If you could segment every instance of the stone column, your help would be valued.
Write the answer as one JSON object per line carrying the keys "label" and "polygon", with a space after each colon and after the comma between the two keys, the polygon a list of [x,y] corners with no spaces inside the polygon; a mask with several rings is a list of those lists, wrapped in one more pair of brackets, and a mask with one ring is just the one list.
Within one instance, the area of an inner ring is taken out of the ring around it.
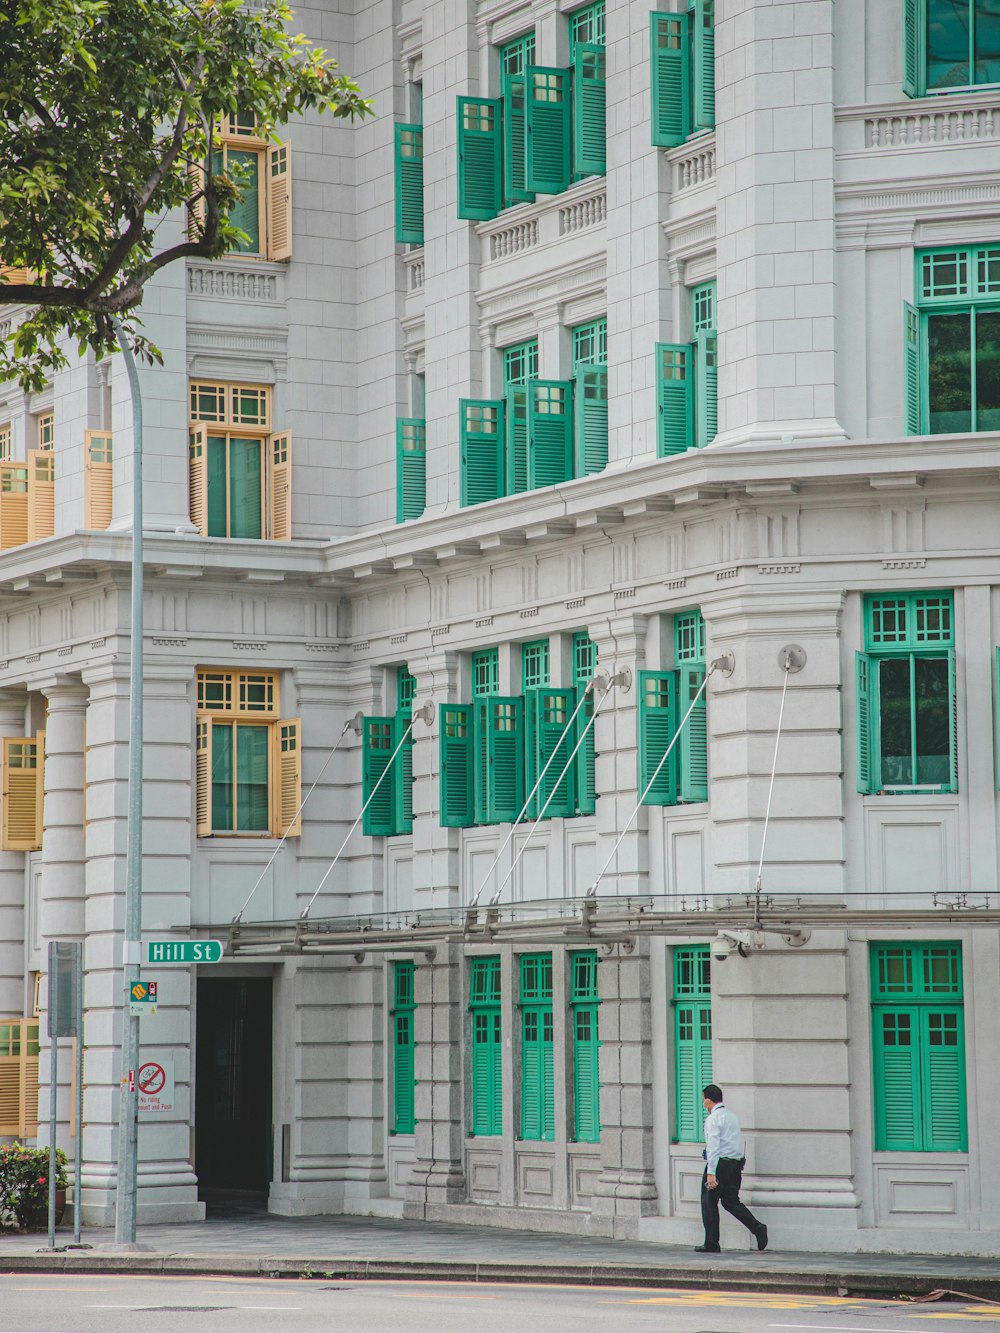
{"label": "stone column", "polygon": [[414,820],[413,843],[413,902],[415,908],[454,906],[460,902],[460,875],[461,830],[442,826],[440,821],[441,789],[440,742],[444,706],[459,699],[459,657],[458,653],[441,651],[408,658],[408,666],[416,679],[415,704],[418,708],[431,701],[435,709],[434,723],[430,727],[418,720],[413,731],[413,804]]}
{"label": "stone column", "polygon": [[653,1063],[652,1048],[651,981],[648,942],[639,939],[632,954],[619,945],[616,954],[602,961],[598,971],[601,1000],[599,1057],[601,1141],[601,1173],[595,1185],[591,1217],[591,1232],[610,1236],[636,1237],[640,1218],[656,1214],[659,1208],[654,1169]]}
{"label": "stone column", "polygon": [[45,732],[44,789],[40,920],[42,940],[81,940],[84,934],[85,845],[84,840],[85,797],[84,757],[87,692],[80,678],[60,676],[41,685],[47,704]]}
{"label": "stone column", "polygon": [[[26,939],[28,924],[26,908],[27,882],[26,858],[24,852],[0,851],[0,1015],[14,1017],[25,1014],[28,997],[26,993],[27,980],[25,975],[27,960]],[[25,717],[26,697],[23,692],[4,690],[0,692],[0,737],[23,738],[26,728]]]}

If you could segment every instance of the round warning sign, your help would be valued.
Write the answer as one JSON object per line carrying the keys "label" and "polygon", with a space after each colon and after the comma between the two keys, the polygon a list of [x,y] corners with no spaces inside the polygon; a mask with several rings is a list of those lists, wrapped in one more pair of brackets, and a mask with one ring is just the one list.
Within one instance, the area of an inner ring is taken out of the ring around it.
{"label": "round warning sign", "polygon": [[138,1072],[138,1083],[140,1092],[148,1096],[157,1096],[163,1092],[166,1082],[166,1073],[162,1065],[151,1061],[142,1065]]}

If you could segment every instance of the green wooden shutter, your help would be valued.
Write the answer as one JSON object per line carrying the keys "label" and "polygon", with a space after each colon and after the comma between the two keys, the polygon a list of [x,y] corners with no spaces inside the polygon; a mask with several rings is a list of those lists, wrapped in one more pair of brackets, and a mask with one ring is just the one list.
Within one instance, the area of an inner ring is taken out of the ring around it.
{"label": "green wooden shutter", "polygon": [[701,1138],[703,1118],[698,1114],[700,1107],[700,1090],[705,1084],[699,1084],[699,1062],[697,1046],[698,1014],[699,1004],[685,1001],[676,1003],[675,1014],[675,1084],[676,1106],[676,1140],[680,1142],[695,1142]]}
{"label": "green wooden shutter", "polygon": [[514,821],[522,809],[524,767],[523,758],[522,699],[493,696],[477,702],[484,706],[484,726],[486,746],[486,808],[487,822],[493,823]]}
{"label": "green wooden shutter", "polygon": [[414,1054],[412,1035],[413,1017],[411,1012],[405,1011],[394,1015],[393,1020],[394,1045],[393,1054],[393,1134],[411,1134],[414,1129]]}
{"label": "green wooden shutter", "polygon": [[420,245],[424,244],[423,160],[422,125],[398,123],[395,127],[395,239],[399,242]]}
{"label": "green wooden shutter", "polygon": [[939,1009],[925,1009],[921,1011],[922,1093],[924,1132],[922,1145],[925,1151],[968,1151],[965,1084],[964,1015],[960,1006]]}
{"label": "green wooden shutter", "polygon": [[[675,673],[644,671],[639,673],[639,708],[638,725],[639,783],[640,793],[645,790],[673,737],[676,729]],[[673,804],[676,799],[677,784],[676,775],[676,745],[659,771],[648,792],[643,798],[643,803],[653,805]]]}
{"label": "green wooden shutter", "polygon": [[476,697],[473,706],[473,797],[474,823],[485,824],[490,822],[490,762],[489,743],[490,697]]}
{"label": "green wooden shutter", "polygon": [[[679,775],[679,798],[683,801],[695,802],[708,800],[707,745],[707,695],[703,692],[682,730],[678,743],[680,750]],[[678,720],[684,715],[705,678],[705,669],[703,664],[683,664],[678,671]]]}
{"label": "green wooden shutter", "polygon": [[957,767],[957,696],[956,663],[955,648],[950,648],[948,653],[949,707],[948,711],[949,723],[949,785],[942,790],[954,793],[958,791]]}
{"label": "green wooden shutter", "polygon": [[658,344],[656,350],[657,368],[658,424],[657,444],[659,456],[664,456],[685,451],[691,447],[693,439],[693,401],[692,350],[689,344]]}
{"label": "green wooden shutter", "polygon": [[463,507],[499,498],[504,495],[504,400],[460,400],[460,502]]}
{"label": "green wooden shutter", "polygon": [[572,382],[533,381],[528,387],[527,441],[528,455],[528,484],[530,489],[561,483],[572,478],[573,458],[573,403]]}
{"label": "green wooden shutter", "polygon": [[[413,754],[413,740],[411,731],[397,756],[392,779],[394,789],[393,796],[394,833],[411,833],[413,828],[412,794],[413,788],[412,758]],[[395,716],[394,745],[398,744],[412,721],[411,712],[400,710]]]}
{"label": "green wooden shutter", "polygon": [[599,1075],[598,1005],[575,1005],[573,1012],[573,1079],[574,1139],[580,1142],[600,1142],[599,1092],[600,1088]]}
{"label": "green wooden shutter", "polygon": [[867,654],[856,652],[857,763],[857,791],[862,794],[871,794],[874,790],[874,778],[872,760],[872,661]]}
{"label": "green wooden shutter", "polygon": [[553,1018],[551,1004],[526,1007],[522,1010],[522,1024],[521,1139],[549,1142],[554,1139],[554,1073]]}
{"label": "green wooden shutter", "polygon": [[499,1007],[489,1006],[472,1011],[472,1056],[471,1065],[472,1103],[471,1132],[473,1136],[502,1134],[502,1062],[501,1015]]}
{"label": "green wooden shutter", "polygon": [[458,130],[458,217],[472,220],[487,220],[497,216],[503,205],[501,110],[501,99],[458,97],[457,102]]}
{"label": "green wooden shutter", "polygon": [[921,433],[920,325],[919,312],[911,305],[904,302],[904,430],[907,435],[916,435]]}
{"label": "green wooden shutter", "polygon": [[503,102],[503,147],[504,197],[507,204],[535,201],[535,194],[526,186],[526,76],[522,75],[505,75]]}
{"label": "green wooden shutter", "polygon": [[365,803],[374,791],[374,798],[365,811],[363,818],[363,832],[367,835],[390,835],[395,832],[394,816],[393,783],[391,775],[386,777],[376,789],[376,784],[388,765],[395,747],[395,720],[391,717],[364,717],[363,722],[363,767],[362,798]]}
{"label": "green wooden shutter", "polygon": [[921,39],[921,21],[925,0],[903,0],[902,9],[902,39],[903,43],[902,58],[902,91],[909,97],[919,96],[921,82],[920,73],[922,44]]}
{"label": "green wooden shutter", "polygon": [[443,705],[441,713],[440,748],[440,823],[446,827],[465,827],[473,824],[473,770],[471,705]]}
{"label": "green wooden shutter", "polygon": [[575,372],[576,473],[578,477],[606,470],[608,461],[608,373],[606,367],[580,367]]}
{"label": "green wooden shutter", "polygon": [[715,330],[703,330],[696,335],[695,352],[696,385],[695,390],[696,424],[695,440],[698,447],[703,447],[713,441],[717,433],[717,420],[718,342]]}
{"label": "green wooden shutter", "polygon": [[426,500],[426,426],[422,419],[398,419],[396,430],[397,456],[397,510],[396,519],[398,523],[417,518],[423,514]]}
{"label": "green wooden shutter", "polygon": [[690,132],[689,99],[688,15],[673,13],[652,13],[651,18],[651,76],[652,144],[671,148],[681,143]]}
{"label": "green wooden shutter", "polygon": [[573,82],[573,170],[577,176],[604,175],[606,168],[606,92],[605,71],[606,53],[603,45],[577,45],[574,55]]}
{"label": "green wooden shutter", "polygon": [[533,781],[543,769],[551,756],[555,756],[543,778],[529,814],[533,817],[541,810],[551,793],[552,797],[545,812],[545,818],[570,817],[575,813],[575,761],[561,781],[559,777],[572,751],[575,740],[572,729],[566,731],[575,705],[575,689],[541,687],[526,694],[526,713],[532,717],[531,733],[532,751],[530,766]]}
{"label": "green wooden shutter", "polygon": [[528,489],[527,434],[528,388],[523,386],[510,386],[506,392],[506,426],[507,430],[506,473],[507,494],[521,493]]}
{"label": "green wooden shutter", "polygon": [[529,65],[526,72],[526,187],[538,193],[556,194],[568,189],[571,177],[571,70]]}
{"label": "green wooden shutter", "polygon": [[875,1150],[917,1150],[921,1149],[920,1116],[921,1093],[918,1062],[919,1012],[916,1008],[877,1008],[873,1012],[873,1060],[874,1068]]}
{"label": "green wooden shutter", "polygon": [[[580,815],[594,814],[596,808],[595,752],[594,726],[590,726],[577,753],[577,808]],[[593,691],[577,715],[578,740],[594,711]]]}
{"label": "green wooden shutter", "polygon": [[694,0],[692,19],[693,111],[691,127],[695,130],[713,129],[715,125],[715,57],[714,34],[714,0]]}

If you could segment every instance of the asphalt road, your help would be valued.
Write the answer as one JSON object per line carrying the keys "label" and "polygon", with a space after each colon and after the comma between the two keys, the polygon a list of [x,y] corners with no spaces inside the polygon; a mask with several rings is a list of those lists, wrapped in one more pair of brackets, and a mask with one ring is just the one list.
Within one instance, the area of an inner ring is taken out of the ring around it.
{"label": "asphalt road", "polygon": [[0,1277],[0,1333],[253,1333],[280,1328],[281,1333],[391,1333],[405,1327],[408,1333],[567,1333],[590,1329],[608,1333],[764,1333],[809,1333],[810,1329],[833,1333],[969,1333],[976,1329],[1000,1329],[1000,1307],[964,1301],[917,1305],[781,1294],[614,1288],[397,1282],[349,1282],[220,1278],[12,1275]]}

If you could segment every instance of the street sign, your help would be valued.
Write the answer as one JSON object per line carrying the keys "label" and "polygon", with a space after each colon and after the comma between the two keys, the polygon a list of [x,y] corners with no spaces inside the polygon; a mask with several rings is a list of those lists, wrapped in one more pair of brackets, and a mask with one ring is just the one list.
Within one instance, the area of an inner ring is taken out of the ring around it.
{"label": "street sign", "polygon": [[157,998],[158,986],[156,981],[145,982],[137,981],[132,984],[129,993],[129,1010],[131,1015],[143,1016],[157,1013]]}
{"label": "street sign", "polygon": [[175,1088],[175,1071],[173,1057],[157,1054],[143,1058],[137,1073],[138,1107],[140,1115],[171,1115],[177,1108]]}
{"label": "street sign", "polygon": [[217,963],[223,958],[223,943],[218,940],[153,940],[146,943],[146,963],[151,965],[172,964]]}

